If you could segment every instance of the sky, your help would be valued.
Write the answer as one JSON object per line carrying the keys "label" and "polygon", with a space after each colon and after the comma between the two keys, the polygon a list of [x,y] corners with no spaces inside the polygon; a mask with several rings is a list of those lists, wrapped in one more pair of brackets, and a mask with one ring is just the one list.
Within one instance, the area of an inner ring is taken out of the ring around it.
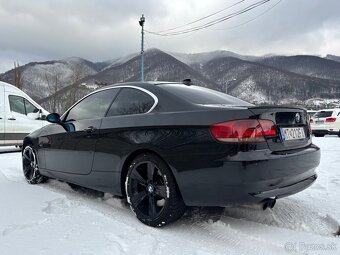
{"label": "sky", "polygon": [[[138,1],[96,0],[0,0],[0,73],[12,69],[15,61],[22,65],[34,61],[43,61],[61,59],[74,56],[83,58],[93,61],[105,61],[140,51],[141,29],[138,23],[140,17],[143,13],[146,19],[145,26],[146,31],[160,31],[180,26],[214,13],[234,4],[240,2],[235,6],[208,18],[183,28],[184,29],[203,24],[238,11],[261,0],[149,0]],[[308,54],[324,56],[328,54],[340,55],[340,0],[271,0],[261,6],[248,12],[205,29],[193,33],[175,36],[161,36],[145,33],[145,49],[158,48],[165,51],[191,53],[224,50],[232,51],[240,54],[255,55],[278,54],[290,55],[297,54]]]}

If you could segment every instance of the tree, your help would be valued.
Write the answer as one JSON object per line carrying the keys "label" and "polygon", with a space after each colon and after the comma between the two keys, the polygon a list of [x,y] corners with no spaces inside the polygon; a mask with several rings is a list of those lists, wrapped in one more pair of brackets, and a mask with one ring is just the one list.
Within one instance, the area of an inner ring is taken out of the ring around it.
{"label": "tree", "polygon": [[18,62],[14,62],[14,84],[17,88],[22,89],[23,85],[22,83],[22,79],[21,68]]}
{"label": "tree", "polygon": [[80,83],[80,80],[84,78],[86,75],[86,69],[84,65],[78,64],[72,68],[73,70],[73,75],[72,73],[70,84],[71,84],[68,92],[67,103],[67,107],[69,107],[73,105],[79,99],[79,95],[78,91]]}
{"label": "tree", "polygon": [[58,110],[58,106],[60,102],[58,102],[58,92],[61,86],[60,81],[61,72],[56,69],[55,69],[51,72],[53,73],[45,73],[45,78],[49,92],[49,96],[50,98],[49,103],[50,107],[49,107],[52,111],[53,112],[57,112]]}

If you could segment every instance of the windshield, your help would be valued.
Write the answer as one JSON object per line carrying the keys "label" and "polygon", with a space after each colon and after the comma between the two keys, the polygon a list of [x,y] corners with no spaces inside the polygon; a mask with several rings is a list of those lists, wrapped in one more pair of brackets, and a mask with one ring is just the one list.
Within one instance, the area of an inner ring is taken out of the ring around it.
{"label": "windshield", "polygon": [[185,100],[195,104],[208,105],[218,105],[241,106],[254,106],[247,102],[224,93],[220,92],[210,89],[198,86],[189,86],[181,84],[162,84],[161,87],[167,91]]}

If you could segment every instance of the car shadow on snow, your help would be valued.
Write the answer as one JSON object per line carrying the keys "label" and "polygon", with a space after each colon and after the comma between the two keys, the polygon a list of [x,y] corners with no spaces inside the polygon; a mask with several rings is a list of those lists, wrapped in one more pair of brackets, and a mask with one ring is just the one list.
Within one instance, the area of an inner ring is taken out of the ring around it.
{"label": "car shadow on snow", "polygon": [[313,233],[324,236],[336,236],[340,234],[340,223],[329,214],[324,215],[320,214],[317,209],[300,200],[293,198],[285,198],[277,201],[276,206],[272,209],[263,210],[261,206],[257,205],[247,206],[239,206],[222,208],[220,207],[191,207],[181,220],[188,222],[188,224],[201,223],[206,222],[210,223],[215,222],[221,222],[225,224],[238,224],[232,219],[243,221],[247,221],[267,226],[293,230],[296,231]]}
{"label": "car shadow on snow", "polygon": [[[340,224],[329,214],[323,215],[318,212],[317,209],[302,200],[294,198],[284,198],[277,201],[276,206],[272,209],[263,210],[261,206],[257,205],[247,206],[223,207],[189,207],[184,216],[178,222],[171,224],[175,227],[178,225],[203,225],[218,222],[227,225],[232,225],[248,221],[257,224],[303,232],[309,232],[324,236],[332,236],[340,234]],[[133,215],[125,198],[116,197],[109,194],[100,192],[90,189],[84,188],[74,184],[69,184],[51,179],[48,184],[44,184],[45,187],[51,190],[63,193],[71,199],[82,200],[86,203],[91,201],[96,203],[96,208],[101,209],[109,207],[126,211],[128,217],[129,214]],[[98,208],[97,205],[103,205]]]}

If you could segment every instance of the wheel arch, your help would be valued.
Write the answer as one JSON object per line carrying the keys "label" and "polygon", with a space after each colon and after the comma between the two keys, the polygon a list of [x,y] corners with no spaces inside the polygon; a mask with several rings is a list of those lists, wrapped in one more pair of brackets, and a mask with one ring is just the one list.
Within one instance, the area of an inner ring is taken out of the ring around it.
{"label": "wheel arch", "polygon": [[25,137],[23,141],[22,150],[24,150],[24,148],[28,145],[34,145],[32,140],[28,137]]}

